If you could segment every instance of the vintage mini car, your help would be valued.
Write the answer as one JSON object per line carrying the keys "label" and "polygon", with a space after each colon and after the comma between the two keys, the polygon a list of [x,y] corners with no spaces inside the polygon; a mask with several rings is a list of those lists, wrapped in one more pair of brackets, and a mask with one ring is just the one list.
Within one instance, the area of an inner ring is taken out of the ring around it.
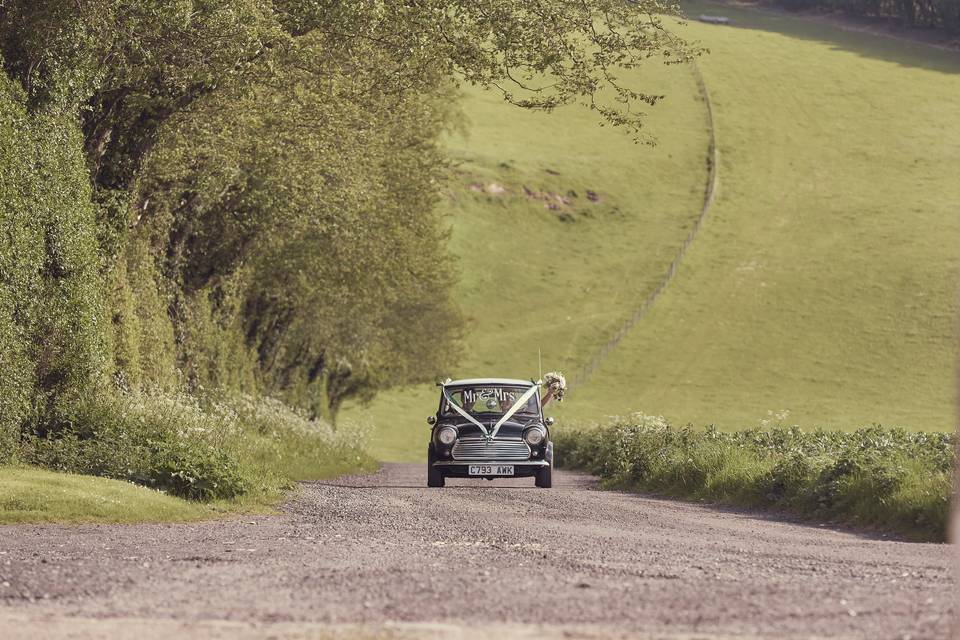
{"label": "vintage mini car", "polygon": [[446,477],[471,477],[491,479],[501,477],[534,477],[536,486],[546,488],[552,487],[553,445],[550,439],[549,426],[553,424],[553,418],[544,418],[539,383],[531,381],[491,378],[450,381],[440,384],[441,391],[438,412],[427,420],[432,427],[428,453],[428,487],[444,487]]}

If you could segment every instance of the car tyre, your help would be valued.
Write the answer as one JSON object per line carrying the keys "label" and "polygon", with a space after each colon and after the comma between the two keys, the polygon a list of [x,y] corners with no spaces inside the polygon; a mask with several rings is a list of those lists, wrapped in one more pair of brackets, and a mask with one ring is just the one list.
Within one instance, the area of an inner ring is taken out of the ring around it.
{"label": "car tyre", "polygon": [[553,445],[553,442],[548,443],[544,458],[549,464],[549,466],[544,467],[536,473],[535,480],[535,486],[541,488],[552,488]]}
{"label": "car tyre", "polygon": [[544,467],[536,473],[535,480],[535,486],[541,488],[552,488],[552,465],[550,466]]}
{"label": "car tyre", "polygon": [[428,451],[427,486],[431,488],[439,488],[445,486],[445,479],[442,470],[433,466],[433,464],[437,459],[432,444],[428,446]]}

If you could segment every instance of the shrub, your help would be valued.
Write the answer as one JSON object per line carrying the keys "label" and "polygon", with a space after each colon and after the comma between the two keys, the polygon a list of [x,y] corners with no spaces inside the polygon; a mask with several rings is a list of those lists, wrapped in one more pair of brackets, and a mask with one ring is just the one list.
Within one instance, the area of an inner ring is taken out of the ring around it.
{"label": "shrub", "polygon": [[58,402],[84,394],[100,374],[107,353],[101,321],[104,310],[96,235],[96,218],[82,149],[84,140],[75,118],[68,114],[27,110],[27,99],[19,85],[0,72],[0,461],[15,456],[14,444],[20,425],[54,410]]}
{"label": "shrub", "polygon": [[213,434],[231,428],[222,418],[202,410],[200,406],[185,399],[144,396],[128,396],[117,399],[108,397],[82,401],[51,419],[39,435],[28,437],[24,450],[29,462],[57,470],[123,479],[162,490],[181,497],[200,500],[235,497],[245,492],[248,484],[236,459],[217,446]]}
{"label": "shrub", "polygon": [[558,429],[553,439],[557,442],[558,464],[584,469],[600,476],[605,486],[646,490],[682,497],[783,510],[818,519],[846,522],[933,540],[945,539],[950,499],[950,476],[953,466],[953,436],[945,433],[924,433],[874,426],[849,432],[774,427],[728,432],[671,427],[663,418],[636,414],[601,426]]}
{"label": "shrub", "polygon": [[349,434],[336,434],[327,424],[308,420],[277,402],[240,396],[201,400],[192,397],[131,394],[114,400],[111,396],[80,402],[60,414],[38,434],[27,437],[21,449],[27,462],[57,470],[123,479],[193,500],[228,499],[250,493],[267,493],[290,485],[292,481],[355,469],[371,462],[359,448],[359,441]]}

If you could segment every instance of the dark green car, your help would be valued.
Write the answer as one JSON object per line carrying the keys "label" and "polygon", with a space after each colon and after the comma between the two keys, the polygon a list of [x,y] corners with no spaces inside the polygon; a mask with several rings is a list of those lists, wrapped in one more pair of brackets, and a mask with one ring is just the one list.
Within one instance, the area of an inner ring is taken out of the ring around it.
{"label": "dark green car", "polygon": [[542,400],[539,382],[496,378],[449,381],[440,384],[441,392],[437,413],[427,419],[432,428],[428,452],[428,487],[444,487],[446,477],[481,478],[491,479],[503,477],[534,477],[536,486],[546,488],[552,487],[553,449],[549,429],[554,420],[543,416],[543,401],[550,398],[550,390]]}

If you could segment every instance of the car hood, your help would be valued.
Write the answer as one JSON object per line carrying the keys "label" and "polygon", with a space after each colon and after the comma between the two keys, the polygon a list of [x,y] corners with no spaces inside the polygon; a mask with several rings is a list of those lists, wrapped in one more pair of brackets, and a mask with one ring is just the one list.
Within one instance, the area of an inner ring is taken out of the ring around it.
{"label": "car hood", "polygon": [[[543,425],[542,421],[537,418],[514,417],[504,423],[497,433],[497,438],[519,438],[527,427],[535,425]],[[471,422],[464,420],[443,421],[442,425],[448,425],[456,427],[460,438],[479,437],[483,436],[481,429]],[[498,419],[477,419],[491,433]]]}

